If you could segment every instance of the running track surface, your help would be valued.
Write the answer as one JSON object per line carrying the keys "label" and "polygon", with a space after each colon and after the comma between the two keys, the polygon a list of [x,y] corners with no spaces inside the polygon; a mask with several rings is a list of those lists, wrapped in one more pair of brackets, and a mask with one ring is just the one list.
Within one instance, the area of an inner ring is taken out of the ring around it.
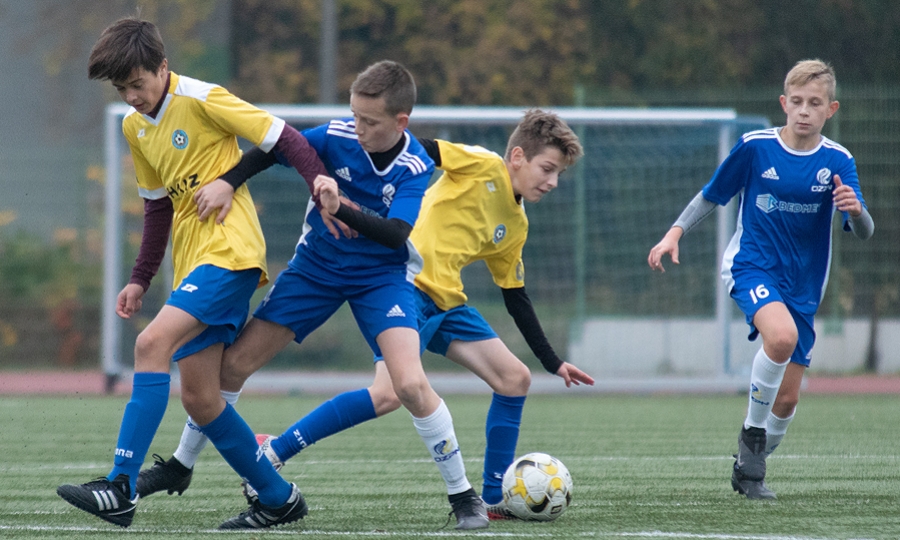
{"label": "running track surface", "polygon": [[[107,378],[101,371],[38,371],[0,372],[0,395],[46,394],[67,395],[79,394],[100,395],[107,393]],[[804,393],[823,394],[900,394],[900,375],[857,375],[842,377],[813,376],[806,377]],[[598,381],[598,386],[592,389],[582,387],[578,390],[601,392],[676,393],[680,391],[732,393],[745,386],[747,382],[730,380],[726,384],[716,385],[715,381],[696,381],[705,385],[692,387],[683,380],[673,378],[670,385],[660,380],[655,386],[641,385],[639,381]],[[308,385],[321,391],[303,390],[307,393],[318,393],[330,395],[343,391],[367,386],[371,379],[371,373],[352,374],[331,372],[319,373],[302,373],[290,372],[275,375],[276,380],[291,377],[301,379]],[[484,385],[470,374],[436,374],[428,374],[433,385],[439,392],[454,393],[454,389],[463,393],[477,390]],[[534,374],[533,389],[539,392],[542,387],[552,391],[565,389],[558,377],[546,374]],[[265,384],[265,379],[260,380],[261,384],[249,385],[244,389],[250,393],[285,393],[296,389]],[[111,385],[112,393],[118,395],[130,395],[130,378],[124,378]],[[173,394],[178,392],[179,385],[175,382],[172,386]]]}

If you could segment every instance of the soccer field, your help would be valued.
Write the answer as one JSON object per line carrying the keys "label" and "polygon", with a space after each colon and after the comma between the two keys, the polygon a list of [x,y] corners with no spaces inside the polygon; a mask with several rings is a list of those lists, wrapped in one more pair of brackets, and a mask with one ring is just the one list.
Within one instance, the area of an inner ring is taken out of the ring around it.
{"label": "soccer field", "polygon": [[[303,521],[265,532],[217,533],[218,524],[245,508],[237,477],[211,447],[204,451],[190,488],[181,497],[156,494],[140,502],[133,525],[125,530],[70,507],[54,493],[60,483],[80,483],[108,473],[118,426],[127,397],[4,397],[0,400],[3,434],[0,444],[0,537],[21,538],[177,538],[266,537],[407,539],[443,536],[473,536],[511,538],[639,538],[748,540],[900,538],[900,450],[898,444],[900,398],[893,396],[804,396],[784,444],[769,461],[768,485],[779,494],[776,502],[747,501],[730,490],[730,468],[747,396],[633,396],[584,394],[575,396],[539,395],[528,398],[518,454],[538,450],[559,457],[568,467],[575,481],[573,506],[553,523],[493,522],[486,532],[460,533],[445,525],[449,509],[442,482],[403,409],[315,444],[286,465],[281,474],[299,485],[311,508]],[[486,395],[445,396],[453,416],[471,482],[480,492],[484,418],[490,398]],[[256,431],[276,434],[320,402],[320,397],[275,397],[246,395],[237,407]],[[180,435],[184,414],[179,401],[173,400],[150,452],[169,457]]]}

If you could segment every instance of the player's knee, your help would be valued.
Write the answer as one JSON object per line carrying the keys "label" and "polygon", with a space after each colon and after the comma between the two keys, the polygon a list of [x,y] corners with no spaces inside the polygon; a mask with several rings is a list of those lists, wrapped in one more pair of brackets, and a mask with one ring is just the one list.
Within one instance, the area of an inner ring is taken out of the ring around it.
{"label": "player's knee", "polygon": [[369,390],[376,416],[383,416],[400,408],[402,404],[399,398],[392,387],[372,386]]}
{"label": "player's knee", "polygon": [[220,375],[221,388],[228,391],[239,391],[248,378],[253,374],[254,370],[245,362],[241,362],[239,358],[234,355],[230,355],[226,352],[223,358],[222,369]]}
{"label": "player's knee", "polygon": [[167,371],[171,357],[174,351],[169,350],[167,341],[158,336],[154,335],[149,329],[145,329],[136,338],[134,351],[136,371]]}
{"label": "player's knee", "polygon": [[401,403],[409,409],[418,409],[420,404],[423,400],[428,387],[427,379],[410,377],[398,381],[394,381],[393,385],[393,389],[400,403]]}
{"label": "player's knee", "polygon": [[205,425],[211,422],[221,413],[222,401],[221,395],[217,393],[200,391],[189,387],[182,386],[181,400],[185,410],[199,426]]}
{"label": "player's knee", "polygon": [[767,353],[773,361],[779,362],[786,361],[790,358],[796,348],[798,341],[798,334],[796,328],[792,327],[785,327],[769,332],[769,335],[764,337],[765,348]]}
{"label": "player's knee", "polygon": [[492,385],[495,392],[502,395],[511,396],[522,396],[526,395],[530,387],[531,381],[531,373],[528,367],[522,362],[518,362],[514,368],[504,372],[498,384]]}

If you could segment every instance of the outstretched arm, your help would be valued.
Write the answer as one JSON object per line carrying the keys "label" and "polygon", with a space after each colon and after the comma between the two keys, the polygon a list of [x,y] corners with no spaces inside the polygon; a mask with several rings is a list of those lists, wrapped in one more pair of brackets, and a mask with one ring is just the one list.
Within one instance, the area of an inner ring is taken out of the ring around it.
{"label": "outstretched arm", "polygon": [[522,288],[502,289],[503,296],[507,309],[535,356],[539,359],[546,370],[563,378],[567,387],[583,384],[594,385],[594,379],[573,365],[563,361],[556,354],[546,337],[535,312],[532,304],[523,287]]}
{"label": "outstretched arm", "polygon": [[707,216],[716,208],[717,204],[704,198],[701,191],[695,196],[660,242],[652,248],[648,257],[648,264],[651,269],[666,272],[661,262],[664,255],[668,253],[674,263],[679,265],[678,252],[678,243],[683,234],[689,231]]}

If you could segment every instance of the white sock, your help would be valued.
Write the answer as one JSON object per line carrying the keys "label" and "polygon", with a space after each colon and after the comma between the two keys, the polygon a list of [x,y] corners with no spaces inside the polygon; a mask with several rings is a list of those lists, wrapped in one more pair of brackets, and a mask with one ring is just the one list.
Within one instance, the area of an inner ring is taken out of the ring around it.
{"label": "white sock", "polygon": [[[186,467],[192,469],[196,463],[202,450],[207,446],[208,439],[195,424],[189,415],[183,431],[179,445],[173,455],[176,459]],[[225,401],[233,406],[237,403],[241,392],[229,392],[222,390],[220,392]]]}
{"label": "white sock", "polygon": [[786,369],[787,362],[780,364],[776,363],[769,358],[761,347],[754,359],[751,372],[751,383],[747,416],[744,423],[744,427],[751,427],[766,428],[768,418]]}
{"label": "white sock", "polygon": [[472,487],[467,479],[464,464],[454,431],[451,414],[442,399],[436,411],[427,417],[421,418],[412,417],[414,425],[438,467],[447,486],[448,494],[452,495],[466,491]]}
{"label": "white sock", "polygon": [[781,418],[771,413],[767,420],[767,443],[765,452],[768,456],[777,448],[783,439],[789,425],[794,417],[795,412],[786,418]]}

